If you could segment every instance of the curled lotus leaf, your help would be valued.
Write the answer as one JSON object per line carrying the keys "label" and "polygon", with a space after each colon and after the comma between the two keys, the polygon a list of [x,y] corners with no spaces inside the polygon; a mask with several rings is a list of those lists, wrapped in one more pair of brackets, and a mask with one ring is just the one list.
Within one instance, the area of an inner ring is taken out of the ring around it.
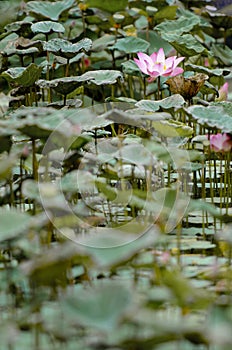
{"label": "curled lotus leaf", "polygon": [[31,29],[34,33],[43,33],[50,34],[54,32],[60,33],[64,33],[65,31],[65,29],[63,25],[59,23],[51,21],[41,21],[32,24]]}
{"label": "curled lotus leaf", "polygon": [[177,51],[180,55],[187,57],[195,56],[196,55],[206,53],[207,51],[203,45],[192,35],[191,34],[177,35],[174,33],[169,33],[163,32],[165,33],[160,33],[163,39],[168,41]]}
{"label": "curled lotus leaf", "polygon": [[12,83],[16,85],[21,85],[26,87],[31,86],[35,83],[36,80],[38,80],[42,71],[42,67],[40,67],[33,63],[26,67],[20,67],[10,68],[2,73],[1,76],[5,78],[9,83]]}
{"label": "curled lotus leaf", "polygon": [[[225,68],[225,69],[218,68],[212,69],[208,68],[208,67],[196,65],[189,63],[188,62],[185,66],[185,70],[187,70],[194,71],[198,73],[202,73],[208,75],[209,77],[214,76],[226,76],[230,74],[230,70]],[[232,54],[232,49],[231,52]],[[232,55],[231,58],[232,60]]]}
{"label": "curled lotus leaf", "polygon": [[84,76],[85,74],[81,76],[69,77],[59,78],[51,80],[50,81],[41,79],[37,81],[36,85],[37,85],[41,88],[51,88],[55,90],[57,92],[63,95],[66,95],[70,93],[80,86],[85,82],[90,80],[92,75]]}
{"label": "curled lotus leaf", "polygon": [[87,38],[85,38],[74,44],[73,44],[67,40],[58,38],[57,38],[47,41],[49,42],[44,42],[44,50],[46,50],[53,53],[53,54],[61,56],[67,59],[70,59],[77,55],[81,50],[88,51],[89,51],[92,45],[92,40]]}
{"label": "curled lotus leaf", "polygon": [[47,18],[51,20],[56,21],[58,20],[60,15],[65,11],[66,11],[72,7],[75,1],[76,0],[64,0],[62,1],[57,1],[53,2],[47,1],[31,1],[27,3],[27,9],[34,15],[40,18]]}

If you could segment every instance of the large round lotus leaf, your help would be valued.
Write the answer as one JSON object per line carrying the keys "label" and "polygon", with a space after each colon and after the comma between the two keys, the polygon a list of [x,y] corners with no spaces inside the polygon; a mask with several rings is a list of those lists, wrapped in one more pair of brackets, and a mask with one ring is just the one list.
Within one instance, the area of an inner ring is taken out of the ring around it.
{"label": "large round lotus leaf", "polygon": [[58,38],[56,38],[48,41],[49,42],[44,42],[44,50],[46,50],[53,53],[53,54],[61,56],[65,58],[70,59],[77,55],[78,52],[82,50],[87,51],[89,51],[92,45],[92,40],[87,38],[85,38],[74,44],[73,45],[70,41]]}
{"label": "large round lotus leaf", "polygon": [[166,40],[177,50],[180,55],[188,57],[193,56],[200,54],[206,53],[207,50],[205,48],[195,37],[190,34],[178,35],[172,33],[160,32],[160,34],[164,40]]}
{"label": "large round lotus leaf", "polygon": [[193,129],[190,127],[184,124],[174,120],[160,120],[162,121],[157,121],[153,122],[153,126],[157,132],[158,131],[162,136],[167,137],[175,137],[179,136],[184,137],[190,137],[193,133]]}
{"label": "large round lotus leaf", "polygon": [[204,106],[200,106],[196,105],[194,106],[190,106],[187,110],[188,114],[189,112],[193,118],[198,121],[199,124],[213,128],[221,129],[224,132],[232,133],[232,103],[230,102],[218,102],[206,107]]}
{"label": "large round lotus leaf", "polygon": [[178,20],[164,21],[155,27],[155,29],[163,33],[165,32],[168,33],[174,33],[178,35],[182,35],[184,33],[188,33],[196,26],[200,24],[200,17],[196,16],[192,18],[187,18],[183,16],[182,16],[177,19]]}
{"label": "large round lotus leaf", "polygon": [[65,32],[65,29],[63,25],[59,23],[50,21],[40,21],[42,22],[37,22],[32,24],[31,29],[34,33],[45,33],[50,34],[54,32],[63,33]]}
{"label": "large round lotus leaf", "polygon": [[175,94],[161,100],[156,101],[146,100],[142,100],[136,103],[135,106],[147,111],[154,112],[158,111],[160,108],[160,107],[164,109],[177,108],[179,108],[185,104],[185,100],[184,99],[181,95],[177,94]]}
{"label": "large round lotus leaf", "polygon": [[130,36],[120,39],[117,40],[117,41],[111,48],[119,50],[129,54],[129,53],[146,52],[150,44],[149,42],[140,38]]}
{"label": "large round lotus leaf", "polygon": [[117,83],[118,78],[119,79],[123,80],[123,76],[121,72],[117,70],[100,70],[96,71],[91,71],[84,73],[81,77],[86,80],[89,80],[89,82],[94,84],[96,85],[100,85],[113,84]]}
{"label": "large round lotus leaf", "polygon": [[38,67],[36,64],[32,63],[30,65],[25,68],[26,67],[20,67],[10,68],[2,73],[1,76],[5,78],[9,83],[13,83],[17,85],[21,85],[27,87],[32,86],[39,77],[42,71],[42,67]]}
{"label": "large round lotus leaf", "polygon": [[111,13],[114,13],[118,11],[124,11],[128,3],[128,0],[119,0],[115,1],[101,0],[88,0],[87,3],[90,6],[88,7],[92,7],[100,9],[104,11],[107,11]]}
{"label": "large round lotus leaf", "polygon": [[74,4],[75,0],[64,0],[62,1],[57,1],[53,2],[47,1],[31,1],[27,3],[27,9],[34,15],[39,17],[51,19],[51,20],[56,21],[58,20],[60,15],[65,11],[72,7],[73,3]]}
{"label": "large round lotus leaf", "polygon": [[36,85],[40,86],[40,88],[51,88],[55,90],[57,92],[61,94],[66,95],[70,93],[80,86],[86,81],[89,81],[91,76],[90,74],[85,76],[84,74],[81,76],[68,77],[53,79],[55,80],[45,80],[41,79],[37,81]]}
{"label": "large round lotus leaf", "polygon": [[0,241],[11,240],[24,233],[25,233],[30,226],[31,222],[31,216],[24,212],[24,213],[12,208],[10,209],[1,208],[0,211]]}

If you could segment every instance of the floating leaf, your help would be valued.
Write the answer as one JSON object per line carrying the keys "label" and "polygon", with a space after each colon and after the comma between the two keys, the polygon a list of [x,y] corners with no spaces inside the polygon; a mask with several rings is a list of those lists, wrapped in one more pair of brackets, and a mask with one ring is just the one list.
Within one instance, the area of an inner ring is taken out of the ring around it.
{"label": "floating leaf", "polygon": [[81,40],[77,43],[73,44],[70,41],[58,38],[55,38],[48,41],[49,42],[44,42],[44,50],[50,51],[51,52],[56,55],[57,55],[70,59],[77,55],[78,52],[82,50],[87,51],[89,51],[92,45],[92,40],[85,38]]}
{"label": "floating leaf", "polygon": [[44,17],[50,19],[54,21],[58,21],[60,15],[65,11],[71,8],[75,1],[76,0],[64,0],[62,1],[58,1],[54,2],[46,1],[40,2],[42,1],[32,1],[28,2],[26,6],[31,13],[38,16],[39,17]]}
{"label": "floating leaf", "polygon": [[36,64],[32,63],[27,67],[26,68],[22,67],[10,68],[2,73],[1,76],[5,78],[9,83],[14,83],[17,85],[21,85],[27,87],[32,86],[39,77],[42,71],[42,67],[38,67]]}
{"label": "floating leaf", "polygon": [[37,22],[32,24],[31,29],[34,33],[43,33],[50,34],[54,32],[60,33],[64,33],[65,31],[65,29],[63,25],[59,23],[50,21],[40,21],[42,22]]}
{"label": "floating leaf", "polygon": [[146,52],[149,46],[150,46],[149,42],[140,38],[130,36],[120,39],[118,39],[116,43],[110,48],[113,49],[114,49],[125,52],[125,53],[130,54],[128,53]]}

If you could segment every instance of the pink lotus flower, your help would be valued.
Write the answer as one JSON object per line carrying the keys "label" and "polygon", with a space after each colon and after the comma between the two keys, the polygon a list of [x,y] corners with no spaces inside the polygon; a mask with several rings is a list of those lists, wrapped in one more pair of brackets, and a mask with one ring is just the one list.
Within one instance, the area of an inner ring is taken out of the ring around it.
{"label": "pink lotus flower", "polygon": [[177,67],[180,62],[184,60],[185,57],[183,57],[177,58],[176,56],[172,56],[165,59],[165,56],[163,48],[161,48],[156,52],[152,53],[150,57],[147,54],[140,52],[137,54],[139,59],[135,58],[134,59],[135,62],[142,72],[150,76],[148,79],[149,83],[150,82],[154,81],[157,77],[162,76],[167,77],[165,76],[172,77],[173,77],[182,73],[183,73],[183,69],[179,67]]}
{"label": "pink lotus flower", "polygon": [[224,133],[223,134],[219,133],[215,135],[210,135],[210,149],[216,152],[227,152],[231,151],[232,147],[232,139],[230,134]]}

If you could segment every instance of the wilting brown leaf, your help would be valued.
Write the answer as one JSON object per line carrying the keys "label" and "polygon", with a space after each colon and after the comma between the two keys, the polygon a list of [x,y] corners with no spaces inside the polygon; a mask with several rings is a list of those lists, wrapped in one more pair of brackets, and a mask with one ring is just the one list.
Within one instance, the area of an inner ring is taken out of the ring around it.
{"label": "wilting brown leaf", "polygon": [[199,73],[195,75],[188,78],[186,78],[182,76],[177,76],[170,78],[166,81],[167,85],[169,85],[170,91],[173,93],[182,95],[185,99],[189,100],[197,94],[202,86],[203,86],[208,77],[207,75],[202,73]]}

